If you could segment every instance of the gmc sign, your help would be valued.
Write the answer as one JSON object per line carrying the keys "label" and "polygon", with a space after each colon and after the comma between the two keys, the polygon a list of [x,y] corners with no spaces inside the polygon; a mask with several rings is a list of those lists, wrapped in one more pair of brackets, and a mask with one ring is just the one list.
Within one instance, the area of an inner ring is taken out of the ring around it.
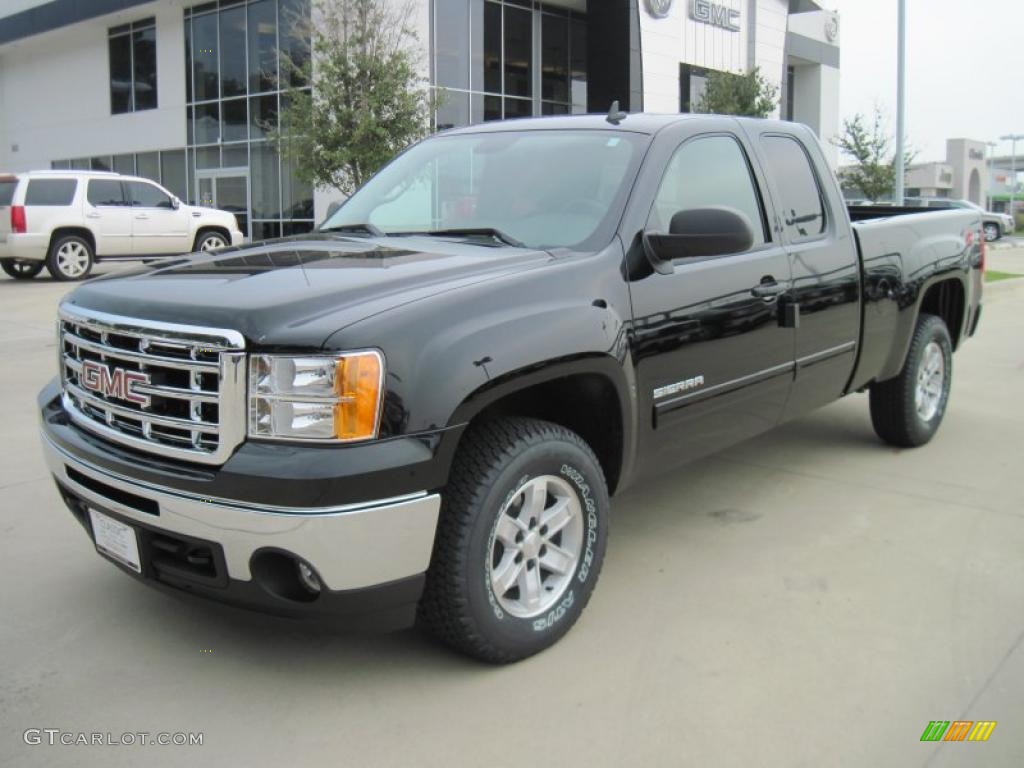
{"label": "gmc sign", "polygon": [[719,27],[727,30],[736,32],[740,31],[739,21],[740,12],[723,5],[713,3],[708,0],[691,0],[689,11],[690,18],[696,21]]}

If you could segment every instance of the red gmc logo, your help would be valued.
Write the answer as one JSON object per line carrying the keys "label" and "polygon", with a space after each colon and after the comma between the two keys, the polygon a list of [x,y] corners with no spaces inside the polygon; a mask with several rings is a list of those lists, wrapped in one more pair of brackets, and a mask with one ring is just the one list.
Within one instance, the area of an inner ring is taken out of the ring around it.
{"label": "red gmc logo", "polygon": [[79,380],[81,385],[87,389],[107,397],[133,402],[145,407],[150,404],[151,399],[148,395],[134,391],[134,384],[149,384],[151,379],[148,374],[136,371],[127,370],[119,367],[113,368],[98,362],[86,359],[82,364]]}

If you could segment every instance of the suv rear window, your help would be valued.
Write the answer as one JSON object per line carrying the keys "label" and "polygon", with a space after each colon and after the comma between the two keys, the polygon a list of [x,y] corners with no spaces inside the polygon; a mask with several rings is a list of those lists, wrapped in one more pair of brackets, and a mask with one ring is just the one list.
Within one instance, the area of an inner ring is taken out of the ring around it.
{"label": "suv rear window", "polygon": [[17,184],[17,179],[9,181],[0,181],[0,206],[8,206],[11,204]]}
{"label": "suv rear window", "polygon": [[65,206],[70,205],[74,197],[77,181],[73,179],[31,179],[28,184],[25,199],[25,206]]}

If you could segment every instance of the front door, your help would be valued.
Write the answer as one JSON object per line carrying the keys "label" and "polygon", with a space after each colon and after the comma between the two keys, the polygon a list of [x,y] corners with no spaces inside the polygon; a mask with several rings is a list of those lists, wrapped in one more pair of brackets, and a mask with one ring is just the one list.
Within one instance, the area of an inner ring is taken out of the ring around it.
{"label": "front door", "polygon": [[132,252],[136,255],[175,255],[191,251],[189,212],[177,204],[170,193],[153,183],[146,181],[129,180],[124,182],[131,204],[132,220]]}
{"label": "front door", "polygon": [[196,197],[198,205],[228,211],[234,214],[238,222],[238,228],[248,236],[248,216],[249,208],[248,185],[248,171],[244,168],[230,168],[226,169],[196,171]]}
{"label": "front door", "polygon": [[764,206],[764,180],[759,168],[750,162],[749,141],[737,131],[725,130],[711,134],[697,134],[682,141],[669,158],[645,228],[649,232],[668,232],[672,215],[683,210],[724,206],[744,214],[752,226],[753,246],[746,252],[710,258],[676,260],[671,274],[653,273],[629,283],[635,312],[632,351],[637,372],[638,400],[643,419],[640,455],[651,456],[657,466],[690,460],[773,427],[779,421],[792,384],[794,364],[794,331],[780,323],[780,300],[792,285],[788,256]]}

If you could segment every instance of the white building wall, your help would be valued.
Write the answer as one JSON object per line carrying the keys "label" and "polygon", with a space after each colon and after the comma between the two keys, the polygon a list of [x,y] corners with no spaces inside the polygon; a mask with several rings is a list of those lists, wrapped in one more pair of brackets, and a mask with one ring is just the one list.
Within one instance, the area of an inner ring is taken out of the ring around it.
{"label": "white building wall", "polygon": [[689,19],[689,2],[674,2],[666,18],[655,18],[642,7],[640,13],[644,111],[655,113],[678,113],[680,109],[679,67],[683,63],[718,70],[736,72],[746,71],[749,27],[746,0],[719,0],[721,4],[740,12],[739,31],[731,31]]}
{"label": "white building wall", "polygon": [[[757,27],[754,42],[754,64],[760,67],[761,74],[778,89],[780,100],[782,92],[782,82],[786,67],[785,43],[788,20],[788,0],[756,0]],[[778,106],[770,117],[780,118],[780,109]]]}
{"label": "white building wall", "polygon": [[[163,0],[9,44],[0,51],[0,77],[4,82],[0,94],[0,169],[11,171],[47,168],[52,160],[88,156],[185,147],[185,123],[184,38],[181,3]],[[156,16],[158,108],[115,116],[110,113],[108,45],[108,28],[151,16]]]}

